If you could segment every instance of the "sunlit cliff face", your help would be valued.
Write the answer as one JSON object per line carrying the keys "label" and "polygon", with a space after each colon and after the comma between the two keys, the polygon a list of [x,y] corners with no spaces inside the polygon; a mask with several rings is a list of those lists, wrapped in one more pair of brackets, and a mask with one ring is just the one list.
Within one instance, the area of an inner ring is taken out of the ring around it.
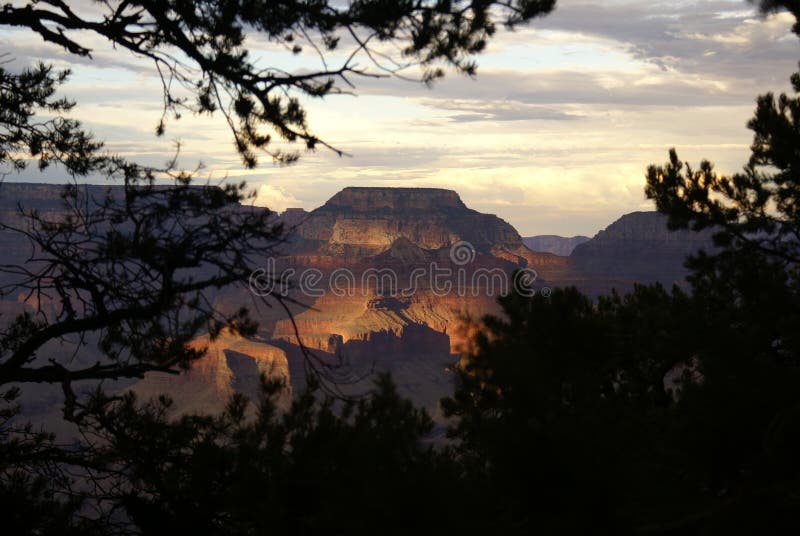
{"label": "sunlit cliff face", "polygon": [[321,249],[332,253],[336,250],[359,250],[361,255],[376,254],[386,250],[399,239],[403,238],[420,248],[431,250],[449,247],[459,240],[467,240],[477,248],[487,251],[497,244],[510,244],[517,248],[521,243],[520,235],[507,223],[498,217],[468,209],[455,191],[429,188],[358,188],[348,187],[335,195],[298,228],[298,234],[302,239],[319,243]]}

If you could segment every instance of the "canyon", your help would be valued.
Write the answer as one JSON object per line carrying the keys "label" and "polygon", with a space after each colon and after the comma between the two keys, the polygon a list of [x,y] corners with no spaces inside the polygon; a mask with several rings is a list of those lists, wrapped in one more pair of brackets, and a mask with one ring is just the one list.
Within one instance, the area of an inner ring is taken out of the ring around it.
{"label": "canyon", "polygon": [[[439,189],[349,187],[341,191],[316,210],[289,209],[273,217],[284,226],[286,238],[264,268],[274,279],[289,273],[294,285],[285,289],[290,316],[280,307],[251,309],[260,326],[256,335],[247,339],[227,333],[213,341],[201,336],[195,343],[208,351],[181,376],[149,375],[142,380],[121,382],[114,388],[132,389],[145,398],[168,392],[179,412],[218,411],[234,391],[255,398],[260,374],[287,381],[286,397],[305,386],[306,365],[310,355],[334,374],[347,393],[356,394],[370,388],[369,377],[376,371],[390,371],[400,390],[439,419],[438,400],[450,392],[452,376],[448,371],[468,343],[473,320],[488,314],[500,314],[497,298],[518,286],[527,292],[547,295],[554,288],[573,285],[591,296],[630,290],[637,283],[686,284],[685,256],[712,247],[711,232],[668,231],[665,217],[652,211],[626,214],[591,238],[542,236],[523,239],[514,227],[496,215],[484,214],[467,207],[455,191]],[[60,185],[5,183],[0,186],[0,222],[20,222],[18,206],[58,212]],[[5,264],[24,263],[31,251],[22,234],[7,229],[0,231],[0,246],[5,252]],[[235,288],[214,295],[215,307],[227,312],[252,303],[251,289]],[[32,306],[8,288],[0,300],[0,311],[5,319]],[[40,389],[32,413],[47,414],[57,403],[58,391]],[[85,187],[99,196],[104,186]],[[95,356],[86,348],[87,363]]]}

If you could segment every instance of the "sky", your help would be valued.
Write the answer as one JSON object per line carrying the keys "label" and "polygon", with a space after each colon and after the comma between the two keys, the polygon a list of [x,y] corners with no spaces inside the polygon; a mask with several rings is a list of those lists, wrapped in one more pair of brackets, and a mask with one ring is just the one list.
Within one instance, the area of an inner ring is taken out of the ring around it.
{"label": "sky", "polygon": [[[154,134],[161,112],[160,82],[151,64],[115,50],[100,39],[87,38],[94,51],[92,60],[75,58],[29,31],[0,29],[0,43],[11,69],[43,59],[74,71],[62,94],[79,102],[72,114],[107,143],[107,148],[140,162],[161,165],[172,157],[176,141],[181,143],[180,165],[189,169],[203,163],[202,177],[213,181],[246,179],[258,192],[257,203],[281,211],[291,206],[313,210],[345,186],[441,187],[456,190],[469,207],[502,217],[523,234],[593,235],[627,212],[655,208],[643,195],[646,166],[664,163],[672,146],[681,158],[695,164],[706,158],[725,174],[737,171],[746,163],[753,134],[745,127],[759,93],[789,91],[789,75],[797,69],[800,45],[790,30],[792,18],[786,13],[763,18],[745,0],[605,0],[598,2],[559,0],[554,12],[512,32],[500,31],[478,59],[478,75],[472,79],[452,72],[431,87],[398,78],[356,79],[355,95],[333,95],[322,101],[306,101],[311,131],[350,156],[341,157],[325,149],[303,153],[300,162],[290,167],[274,166],[266,154],[254,170],[246,170],[234,150],[231,135],[222,117],[185,117],[168,123],[165,137]],[[297,70],[315,65],[315,54],[292,56],[255,38],[248,41],[260,63]],[[43,174],[29,170],[5,180],[61,182],[60,170],[52,169]]]}

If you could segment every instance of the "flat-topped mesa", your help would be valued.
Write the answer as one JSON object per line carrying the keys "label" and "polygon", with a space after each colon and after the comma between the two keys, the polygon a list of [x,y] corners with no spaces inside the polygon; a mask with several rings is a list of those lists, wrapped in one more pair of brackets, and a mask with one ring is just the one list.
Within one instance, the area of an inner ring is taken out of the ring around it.
{"label": "flat-topped mesa", "polygon": [[313,211],[298,229],[298,251],[305,253],[316,252],[337,257],[360,258],[376,255],[389,249],[394,242],[402,238],[423,249],[436,250],[449,247],[459,241],[468,241],[479,251],[487,253],[498,246],[513,250],[522,247],[521,237],[511,225],[494,215],[481,213],[468,208],[455,191],[432,188],[389,188],[349,187],[336,194],[321,207]]}
{"label": "flat-topped mesa", "polygon": [[468,210],[456,192],[451,190],[432,188],[357,187],[347,187],[333,196],[320,210],[341,210],[353,212],[389,211],[412,211],[419,210],[428,211],[458,209]]}

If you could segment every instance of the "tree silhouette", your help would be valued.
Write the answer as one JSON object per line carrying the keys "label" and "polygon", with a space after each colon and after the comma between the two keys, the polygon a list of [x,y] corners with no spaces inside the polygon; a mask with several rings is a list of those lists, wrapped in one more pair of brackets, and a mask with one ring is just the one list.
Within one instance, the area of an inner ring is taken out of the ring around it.
{"label": "tree silhouette", "polygon": [[128,514],[131,522],[144,534],[159,534],[173,530],[190,530],[210,534],[262,533],[272,530],[284,533],[365,533],[380,530],[395,534],[426,526],[443,527],[448,516],[440,516],[436,494],[448,485],[446,458],[428,447],[420,449],[419,440],[431,429],[430,417],[399,397],[389,379],[380,377],[371,396],[336,409],[332,400],[319,402],[313,389],[295,399],[289,411],[278,412],[271,398],[282,386],[268,383],[256,418],[246,418],[246,400],[235,396],[224,414],[217,417],[184,417],[175,423],[164,416],[165,405],[154,401],[142,410],[129,395],[112,413],[102,411],[94,425],[105,445],[99,447],[99,457],[107,456],[105,462],[125,468],[125,477],[118,484],[104,487],[113,491],[105,497]]}
{"label": "tree silhouette", "polygon": [[478,336],[457,367],[458,383],[453,397],[442,401],[444,412],[456,420],[449,432],[473,485],[487,488],[487,508],[505,531],[522,534],[538,529],[548,533],[570,534],[591,531],[604,534],[628,533],[655,520],[679,517],[695,500],[669,471],[670,451],[664,440],[672,398],[664,386],[664,373],[689,364],[701,329],[683,325],[694,320],[690,297],[676,288],[671,294],[659,286],[649,287],[637,286],[630,295],[603,297],[596,304],[573,288],[555,289],[550,297],[511,295],[501,300],[504,316],[482,318]]}
{"label": "tree silhouette", "polygon": [[[51,67],[41,64],[33,68],[27,69],[18,74],[11,73],[0,66],[0,124],[2,128],[0,135],[0,164],[8,165],[10,170],[21,171],[27,166],[26,156],[37,159],[41,169],[55,162],[62,164],[69,173],[82,174],[90,173],[98,163],[95,155],[102,145],[81,129],[77,121],[65,118],[60,115],[74,107],[74,103],[64,99],[53,99],[58,86],[65,81],[69,73],[65,71],[57,72]],[[55,118],[38,121],[34,118],[37,113],[54,114]]]}
{"label": "tree silhouette", "polygon": [[[244,185],[194,187],[188,183],[188,176],[177,176],[175,186],[159,187],[150,178],[144,183],[129,174],[138,172],[137,168],[123,167],[124,186],[117,190],[96,191],[73,184],[62,195],[64,211],[54,215],[22,210],[21,224],[3,223],[1,228],[21,234],[31,242],[31,257],[25,264],[2,267],[2,271],[11,278],[7,291],[24,292],[26,301],[37,305],[35,314],[23,313],[1,333],[0,385],[15,382],[39,382],[62,383],[66,391],[72,381],[141,376],[150,370],[167,371],[187,364],[199,355],[188,343],[203,329],[215,337],[223,328],[249,333],[254,329],[244,309],[225,315],[215,308],[207,292],[234,284],[246,284],[252,271],[259,266],[259,255],[266,255],[277,244],[281,227],[269,222],[267,210],[241,205]],[[72,336],[84,338],[96,335],[104,360],[85,367],[43,354],[42,349],[47,343]]]}
{"label": "tree silhouette", "polygon": [[[235,523],[224,525],[235,513],[243,531],[264,528],[263,502],[243,501],[246,492],[257,498],[259,485],[274,491],[278,485],[298,488],[290,497],[317,500],[308,520],[296,501],[276,519],[303,532],[327,525],[374,530],[378,517],[393,516],[399,528],[413,522],[391,505],[407,509],[426,505],[411,491],[415,481],[424,482],[431,493],[453,479],[438,479],[440,458],[417,444],[429,425],[428,418],[401,400],[385,380],[370,401],[334,410],[334,402],[314,392],[303,396],[286,416],[278,417],[267,400],[257,420],[244,420],[242,401],[235,398],[228,413],[219,417],[187,417],[175,423],[166,418],[167,400],[138,404],[129,396],[109,396],[99,390],[87,400],[74,393],[74,382],[143,376],[147,372],[178,372],[204,353],[189,342],[202,332],[214,337],[226,328],[247,335],[255,329],[246,309],[225,313],[214,306],[214,292],[243,282],[280,241],[282,228],[272,223],[269,211],[246,206],[246,185],[194,186],[193,173],[144,167],[105,151],[102,143],[66,114],[76,105],[55,95],[70,73],[41,64],[15,74],[0,66],[0,162],[6,175],[36,163],[40,169],[59,164],[70,180],[57,215],[20,206],[18,216],[0,226],[25,238],[31,248],[27,263],[2,266],[5,292],[20,292],[33,311],[16,317],[0,334],[0,455],[0,499],[15,512],[4,527],[20,533],[111,533],[130,530],[158,533],[184,513],[202,531],[240,533]],[[384,76],[415,64],[422,67],[422,82],[432,82],[448,64],[463,73],[474,74],[473,56],[481,51],[499,23],[514,26],[553,9],[554,0],[392,2],[369,0],[347,3],[320,1],[305,2],[209,1],[132,2],[128,0],[87,3],[59,1],[8,2],[0,8],[0,25],[27,28],[74,55],[91,58],[90,33],[104,38],[111,46],[151,60],[163,83],[163,116],[155,131],[162,135],[168,115],[178,118],[182,112],[221,113],[233,132],[235,147],[247,166],[255,166],[260,148],[281,163],[293,162],[298,155],[273,149],[272,136],[311,148],[327,144],[310,132],[299,96],[323,97],[351,86],[351,76]],[[33,382],[60,383],[65,395],[64,417],[98,440],[61,446],[55,437],[18,421],[17,385]],[[298,54],[305,45],[320,53],[321,69],[295,74],[255,63],[246,43],[250,33]],[[369,502],[371,510],[337,525],[348,499],[336,495],[332,482],[346,483],[353,496]],[[107,190],[79,186],[76,181],[88,175],[105,177],[118,186]],[[75,356],[53,349],[52,343],[69,338],[77,343]],[[97,346],[99,359],[90,363],[81,353],[89,344]],[[348,49],[338,66],[329,66],[337,50]],[[323,454],[332,444],[336,450],[333,468]],[[370,71],[355,65],[359,53],[369,60]],[[185,485],[214,477],[195,490]],[[397,56],[386,54],[386,46],[398,46]]]}
{"label": "tree silhouette", "polygon": [[[9,524],[20,533],[67,534],[162,534],[176,530],[208,534],[259,534],[271,531],[294,534],[373,534],[377,531],[393,534],[434,530],[471,530],[477,509],[465,511],[459,469],[448,453],[420,442],[433,426],[427,414],[399,396],[388,377],[380,377],[368,397],[344,403],[321,395],[315,385],[295,399],[289,409],[279,410],[274,399],[284,386],[265,380],[256,413],[246,398],[236,394],[221,415],[172,415],[167,397],[140,403],[132,393],[112,398],[99,392],[86,406],[81,428],[85,442],[78,448],[58,450],[60,456],[51,476],[59,478],[58,483],[28,476],[20,467],[12,478],[0,478],[0,497],[20,507]],[[32,452],[36,464],[53,457],[48,452]]]}
{"label": "tree silhouette", "polygon": [[[482,51],[499,23],[511,27],[552,11],[555,0],[466,1],[462,0],[362,0],[344,3],[327,0],[296,0],[276,2],[255,0],[143,1],[115,0],[94,3],[88,12],[84,3],[61,1],[7,2],[0,10],[0,25],[29,28],[46,40],[78,56],[91,57],[88,34],[94,34],[136,56],[152,60],[163,84],[163,116],[156,130],[163,134],[167,115],[177,118],[182,111],[223,114],[233,133],[235,146],[247,166],[253,167],[257,160],[256,150],[265,150],[277,161],[292,162],[298,155],[270,148],[273,134],[288,142],[301,141],[310,150],[321,144],[331,148],[309,130],[299,95],[317,98],[353,88],[352,76],[380,76],[399,72],[413,64],[423,68],[422,81],[429,82],[444,75],[443,65],[468,74],[475,73],[474,55]],[[263,66],[254,60],[246,38],[254,33],[273,45],[299,54],[305,46],[319,55],[320,69],[290,73],[275,66]],[[359,66],[359,58],[373,68]]]}
{"label": "tree silhouette", "polygon": [[[800,447],[800,288],[799,284],[800,238],[798,163],[800,97],[764,95],[758,98],[756,112],[748,126],[755,132],[751,158],[743,172],[730,177],[717,174],[708,161],[693,170],[671,151],[669,164],[648,168],[646,193],[675,227],[714,228],[716,249],[689,258],[691,294],[639,286],[630,295],[600,298],[594,303],[573,289],[555,290],[550,298],[511,295],[502,301],[504,318],[484,317],[474,343],[457,367],[459,382],[453,397],[443,401],[444,412],[455,419],[450,432],[472,481],[489,489],[490,509],[511,531],[530,532],[535,526],[554,533],[745,534],[773,533],[794,535],[800,528],[800,467],[793,455]],[[764,12],[786,6],[797,15],[794,2],[761,2]],[[791,77],[796,93],[800,92],[800,73]]]}
{"label": "tree silhouette", "polygon": [[[800,162],[796,149],[800,139],[800,73],[794,73],[790,78],[796,96],[782,94],[776,98],[772,92],[758,97],[754,116],[747,125],[754,133],[750,159],[742,171],[731,176],[719,175],[709,161],[704,160],[697,170],[681,161],[674,149],[670,151],[670,161],[664,166],[649,166],[647,173],[646,195],[655,201],[659,210],[668,215],[671,228],[690,228],[697,230],[708,227],[716,227],[715,242],[723,249],[722,260],[728,252],[746,252],[764,260],[791,269],[800,261],[800,211],[798,207]],[[761,10],[772,11],[786,6],[796,17],[800,16],[796,2],[761,1]],[[800,26],[795,25],[794,32],[800,37]]]}
{"label": "tree silhouette", "polygon": [[[768,93],[758,97],[756,111],[748,126],[754,133],[750,159],[742,172],[729,176],[716,173],[712,164],[704,160],[696,170],[680,160],[673,149],[668,164],[648,168],[646,193],[668,217],[672,228],[714,228],[717,252],[700,254],[688,260],[694,294],[700,310],[707,311],[703,322],[708,338],[697,358],[704,379],[703,386],[691,386],[685,391],[683,424],[679,431],[683,448],[694,456],[699,484],[716,491],[725,501],[707,524],[719,533],[734,532],[757,533],[760,519],[771,518],[776,532],[791,533],[799,529],[797,494],[800,484],[797,462],[786,453],[798,450],[800,425],[797,415],[800,410],[800,348],[798,337],[800,330],[800,211],[800,171],[797,149],[800,138],[800,72],[791,76],[794,95]],[[786,7],[797,17],[799,13],[795,2],[761,2],[764,12]],[[792,29],[800,36],[800,25]]]}
{"label": "tree silhouette", "polygon": [[[251,273],[280,241],[281,228],[270,220],[270,211],[243,205],[249,195],[244,184],[192,186],[192,173],[143,167],[104,152],[101,143],[88,134],[77,121],[57,116],[75,104],[53,96],[67,76],[42,65],[15,76],[0,68],[0,109],[4,134],[0,139],[0,159],[18,171],[29,164],[21,155],[37,161],[40,169],[58,163],[73,179],[62,193],[60,210],[41,213],[20,203],[18,215],[0,223],[0,229],[17,234],[31,246],[26,263],[0,265],[4,280],[3,293],[22,292],[27,302],[34,304],[35,314],[23,314],[0,332],[0,385],[12,382],[44,382],[65,383],[88,379],[138,377],[150,370],[167,370],[197,357],[186,343],[203,328],[216,335],[223,327],[252,330],[244,310],[225,316],[213,308],[206,292],[234,284],[246,284]],[[40,353],[45,344],[69,336],[99,336],[99,347],[107,361],[83,368]],[[78,178],[91,173],[105,176],[117,186],[109,189],[77,185]],[[54,118],[38,120],[40,113],[56,113]]]}

